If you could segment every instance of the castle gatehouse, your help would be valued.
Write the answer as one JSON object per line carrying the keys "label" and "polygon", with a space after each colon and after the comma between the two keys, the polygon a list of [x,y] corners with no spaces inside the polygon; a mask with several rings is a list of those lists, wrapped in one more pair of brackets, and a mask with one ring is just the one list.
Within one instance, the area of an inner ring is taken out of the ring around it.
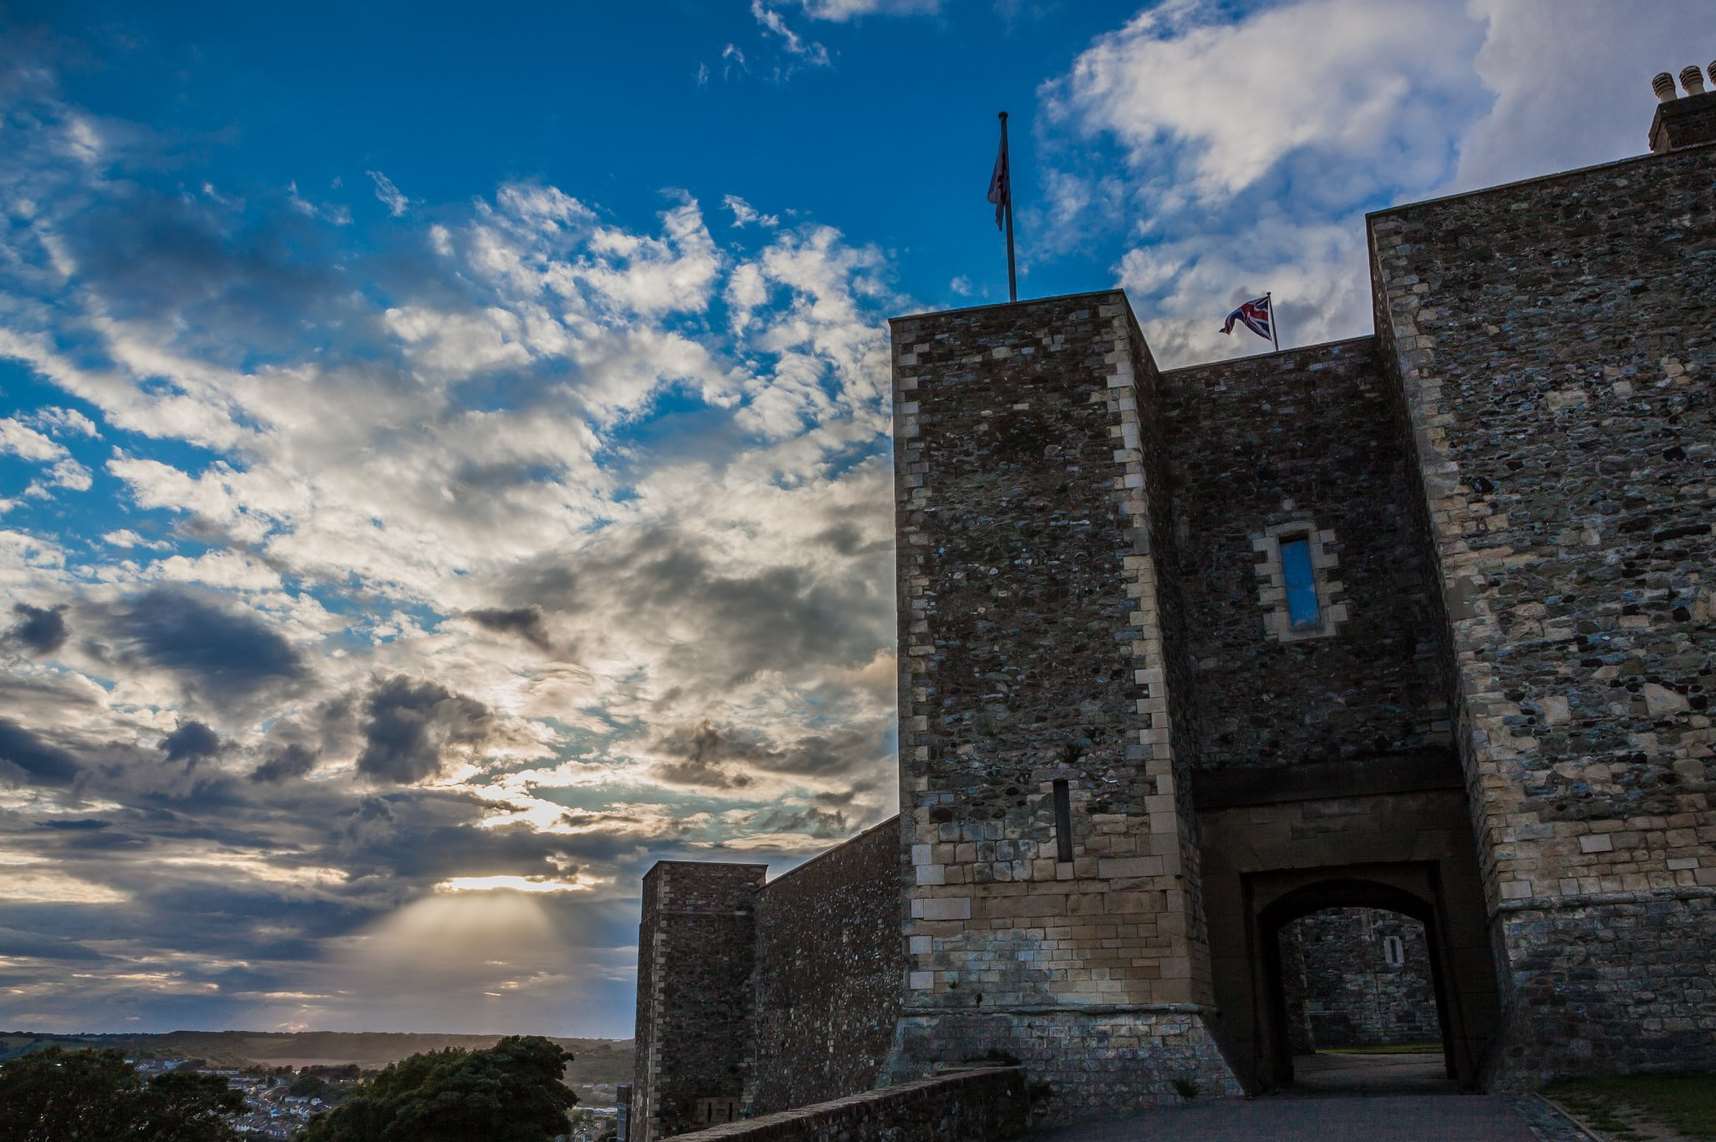
{"label": "castle gatehouse", "polygon": [[1058,1120],[1289,1085],[1304,1006],[1280,933],[1329,908],[1380,910],[1412,926],[1430,1032],[1455,1084],[1497,1090],[1577,1074],[1716,1067],[1716,748],[1709,707],[1716,669],[1716,91],[1661,104],[1648,156],[1384,211],[1367,217],[1374,335],[1195,367],[1161,371],[1119,290],[904,317],[893,321],[901,815],[769,883],[760,865],[661,863],[645,879],[631,1142],[890,1086],[983,1060],[1019,1062]]}

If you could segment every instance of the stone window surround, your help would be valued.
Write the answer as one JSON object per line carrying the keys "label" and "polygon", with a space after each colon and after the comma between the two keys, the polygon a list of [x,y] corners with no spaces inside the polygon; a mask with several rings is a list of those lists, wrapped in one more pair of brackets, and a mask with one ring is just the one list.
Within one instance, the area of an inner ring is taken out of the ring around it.
{"label": "stone window surround", "polygon": [[[1267,528],[1250,536],[1253,551],[1264,557],[1253,566],[1259,582],[1259,603],[1265,607],[1264,630],[1267,637],[1283,643],[1335,636],[1340,625],[1350,617],[1346,602],[1334,603],[1331,598],[1344,586],[1331,575],[1338,566],[1338,556],[1331,548],[1336,539],[1333,530],[1319,530],[1310,515],[1302,514],[1297,518]],[[1306,538],[1317,596],[1319,619],[1318,625],[1295,628],[1290,621],[1281,554],[1282,541]]]}

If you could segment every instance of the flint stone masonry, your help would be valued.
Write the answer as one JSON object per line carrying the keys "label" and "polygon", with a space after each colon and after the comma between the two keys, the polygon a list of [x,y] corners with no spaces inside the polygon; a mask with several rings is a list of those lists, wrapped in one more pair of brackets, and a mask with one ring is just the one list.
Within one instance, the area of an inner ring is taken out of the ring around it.
{"label": "flint stone masonry", "polygon": [[[1383,363],[1405,395],[1451,639],[1458,728],[1508,1012],[1506,1046],[1495,1081],[1517,1083],[1592,1070],[1596,1039],[1629,1046],[1604,1061],[1605,1067],[1716,1068],[1715,919],[1707,901],[1716,885],[1716,767],[1709,704],[1716,677],[1711,571],[1716,562],[1716,329],[1707,302],[1716,286],[1716,147],[1701,146],[1376,214],[1368,220]],[[1662,945],[1707,949],[1703,959],[1654,977],[1635,968],[1663,955]],[[1678,1029],[1647,1047],[1638,1029],[1659,1020]],[[1632,908],[1656,904],[1657,924],[1639,924]],[[1646,904],[1607,905],[1619,893]]]}
{"label": "flint stone masonry", "polygon": [[[1399,443],[1399,399],[1383,372],[1371,337],[1163,373],[1163,410],[1168,417],[1179,586],[1189,615],[1187,655],[1194,673],[1187,690],[1196,728],[1196,768],[1271,767],[1407,753],[1451,744],[1451,725],[1437,657],[1437,618],[1426,542],[1412,524],[1416,474]],[[1310,523],[1333,541],[1322,546],[1337,563],[1317,568],[1322,597],[1345,618],[1333,636],[1286,643],[1261,635],[1274,599],[1260,599],[1258,537]]]}
{"label": "flint stone masonry", "polygon": [[1016,1066],[972,1069],[855,1095],[745,1121],[677,1136],[676,1142],[936,1142],[1000,1142],[1025,1135],[1029,1108],[1024,1075]]}
{"label": "flint stone masonry", "polygon": [[[905,1080],[942,1061],[1000,1050],[1055,1086],[1052,1113],[1064,1117],[1123,1110],[1173,1098],[1168,1061],[1212,1093],[1239,1089],[1202,1021],[1213,994],[1198,894],[1196,837],[1185,762],[1192,744],[1184,658],[1184,614],[1171,579],[1174,537],[1166,507],[1167,457],[1155,408],[1159,376],[1123,295],[1114,292],[897,319],[894,324],[901,726],[902,884],[908,902],[906,999],[889,1077]],[[1070,791],[1072,861],[1059,861],[1052,789],[1063,780]]]}
{"label": "flint stone masonry", "polygon": [[899,978],[904,965],[896,874],[900,824],[896,816],[765,884],[766,866],[660,861],[646,877],[640,956],[632,1142],[648,1142],[685,1132],[709,1120],[709,1104],[755,1115],[846,1095],[874,1085],[893,1037],[900,1000]]}
{"label": "flint stone masonry", "polygon": [[[1368,908],[1333,908],[1303,917],[1282,929],[1280,943],[1290,1032],[1294,1037],[1295,1055],[1321,1048],[1384,1045],[1439,1044],[1441,1037],[1423,924],[1399,914]],[[1401,962],[1389,962],[1389,939],[1396,940]]]}
{"label": "flint stone masonry", "polygon": [[753,995],[754,1037],[745,1095],[746,1114],[755,1115],[817,1103],[869,1088],[878,1077],[893,1036],[901,1001],[900,979],[905,965],[897,875],[900,829],[899,818],[892,818],[770,882],[759,894]]}
{"label": "flint stone masonry", "polygon": [[750,992],[755,939],[755,899],[766,874],[766,866],[659,861],[644,877],[637,1006],[635,1078],[629,1119],[634,1142],[650,1142],[684,1131],[697,1121],[699,1101],[713,1099],[738,1101],[742,1093],[746,1049],[749,1042]]}

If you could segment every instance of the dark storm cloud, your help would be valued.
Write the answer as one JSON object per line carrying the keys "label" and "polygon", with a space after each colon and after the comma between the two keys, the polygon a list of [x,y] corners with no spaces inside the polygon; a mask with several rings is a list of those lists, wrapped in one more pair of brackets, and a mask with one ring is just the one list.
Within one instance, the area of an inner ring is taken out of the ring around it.
{"label": "dark storm cloud", "polygon": [[479,609],[466,612],[466,616],[483,628],[494,632],[514,634],[546,652],[553,648],[545,625],[543,612],[540,606],[532,605],[513,609]]}
{"label": "dark storm cloud", "polygon": [[872,764],[883,751],[871,735],[854,731],[828,735],[814,735],[782,746],[756,731],[704,722],[678,727],[657,739],[653,746],[657,753],[672,759],[657,767],[657,776],[672,784],[738,789],[750,785],[758,772],[813,777],[827,777],[860,770]]}
{"label": "dark storm cloud", "polygon": [[[746,824],[746,833],[799,833],[814,837],[835,840],[845,839],[851,832],[846,813],[823,810],[812,807],[800,808],[779,807],[768,809],[753,815]],[[727,843],[721,847],[744,847],[746,841],[741,837]]]}
{"label": "dark storm cloud", "polygon": [[22,645],[34,654],[41,655],[55,652],[67,641],[69,630],[63,616],[64,605],[48,608],[38,608],[22,602],[13,605],[13,614],[20,616],[20,621],[9,630],[7,639]]}
{"label": "dark storm cloud", "polygon": [[333,258],[315,256],[327,252],[321,230],[288,211],[243,212],[226,209],[207,198],[163,194],[135,185],[123,199],[88,210],[66,233],[83,279],[99,290],[109,306],[126,318],[177,324],[183,341],[198,340],[200,349],[222,358],[297,345],[306,325],[333,321],[350,310],[349,283],[342,281]]}
{"label": "dark storm cloud", "polygon": [[830,666],[853,668],[869,663],[883,645],[892,620],[891,573],[885,562],[889,544],[865,544],[837,526],[823,535],[838,550],[852,545],[854,555],[875,562],[874,574],[861,569],[826,580],[805,567],[775,567],[751,574],[733,575],[692,547],[693,539],[665,527],[652,527],[633,537],[571,554],[555,552],[520,565],[508,576],[507,597],[588,623],[610,614],[626,614],[638,626],[654,625],[673,616],[695,615],[703,634],[676,652],[673,681],[688,693],[726,691],[769,669],[796,676]]}
{"label": "dark storm cloud", "polygon": [[48,820],[37,822],[42,827],[63,831],[78,831],[107,829],[111,827],[111,822],[105,820],[90,818],[66,820]]}
{"label": "dark storm cloud", "polygon": [[255,768],[250,775],[251,781],[268,784],[275,784],[306,775],[313,769],[318,759],[316,753],[299,743],[292,743],[285,746],[271,758]]}
{"label": "dark storm cloud", "polygon": [[814,536],[815,541],[827,545],[843,556],[853,556],[891,549],[892,543],[891,537],[887,537],[866,541],[862,530],[848,520],[833,525]]}
{"label": "dark storm cloud", "polygon": [[377,684],[368,697],[363,732],[365,745],[356,762],[359,772],[369,778],[403,784],[418,782],[441,773],[444,749],[450,746],[479,744],[493,731],[493,716],[483,703],[452,692],[437,683],[397,675]]}
{"label": "dark storm cloud", "polygon": [[11,720],[0,717],[0,779],[11,775],[14,780],[29,784],[68,786],[78,775],[80,767],[74,757],[65,750],[50,744]]}
{"label": "dark storm cloud", "polygon": [[135,597],[112,614],[112,633],[121,646],[120,657],[175,672],[197,691],[214,700],[247,697],[268,684],[298,679],[307,672],[300,655],[285,639],[254,614],[233,611],[183,591],[160,588]]}
{"label": "dark storm cloud", "polygon": [[193,765],[199,761],[217,753],[221,747],[221,741],[212,729],[202,722],[191,720],[183,723],[160,742],[160,747],[169,762],[185,761]]}

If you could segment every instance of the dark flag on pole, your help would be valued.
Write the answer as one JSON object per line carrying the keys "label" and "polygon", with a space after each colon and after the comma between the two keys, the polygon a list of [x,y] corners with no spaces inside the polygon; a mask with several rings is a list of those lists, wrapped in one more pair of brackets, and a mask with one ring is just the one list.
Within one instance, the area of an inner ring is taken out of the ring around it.
{"label": "dark flag on pole", "polygon": [[1007,112],[1000,112],[1000,143],[987,194],[987,201],[994,204],[997,228],[1006,227],[1009,288],[1009,298],[1013,303],[1017,301],[1010,166],[1007,131]]}
{"label": "dark flag on pole", "polygon": [[1005,210],[1010,203],[1010,177],[1007,147],[1004,136],[995,161],[987,194],[987,201],[995,205],[995,223],[998,229],[1002,229]]}

